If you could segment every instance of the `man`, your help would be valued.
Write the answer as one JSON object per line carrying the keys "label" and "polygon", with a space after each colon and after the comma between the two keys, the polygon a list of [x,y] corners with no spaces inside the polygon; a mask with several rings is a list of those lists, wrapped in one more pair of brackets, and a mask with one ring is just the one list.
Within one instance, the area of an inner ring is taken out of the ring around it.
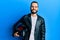
{"label": "man", "polygon": [[[25,15],[15,24],[15,28],[19,23],[22,23],[24,25],[23,34],[22,32],[23,38],[23,40],[45,40],[45,25],[44,18],[43,18],[37,14],[38,10],[38,3],[35,1],[34,0],[31,4],[31,13],[27,15]],[[16,30],[14,33],[14,36],[18,36],[17,37],[21,36],[19,31]],[[16,29],[17,29],[17,28],[16,27]]]}

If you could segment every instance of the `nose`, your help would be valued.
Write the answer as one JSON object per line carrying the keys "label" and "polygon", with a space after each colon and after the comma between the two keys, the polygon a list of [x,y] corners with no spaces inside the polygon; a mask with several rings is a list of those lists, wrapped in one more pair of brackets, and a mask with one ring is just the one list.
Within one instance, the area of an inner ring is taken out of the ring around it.
{"label": "nose", "polygon": [[35,8],[36,7],[33,7],[33,11]]}

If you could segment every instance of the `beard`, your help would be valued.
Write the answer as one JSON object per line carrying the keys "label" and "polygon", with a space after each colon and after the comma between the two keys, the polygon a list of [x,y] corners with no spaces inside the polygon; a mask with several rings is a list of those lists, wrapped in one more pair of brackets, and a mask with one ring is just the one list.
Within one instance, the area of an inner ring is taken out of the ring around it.
{"label": "beard", "polygon": [[35,14],[39,11],[34,12],[31,10],[32,15],[33,14]]}

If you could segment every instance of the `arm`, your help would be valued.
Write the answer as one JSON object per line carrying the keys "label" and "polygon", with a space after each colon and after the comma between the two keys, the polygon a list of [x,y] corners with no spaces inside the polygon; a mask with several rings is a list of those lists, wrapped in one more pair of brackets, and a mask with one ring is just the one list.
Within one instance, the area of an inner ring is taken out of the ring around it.
{"label": "arm", "polygon": [[14,24],[13,29],[13,36],[16,34],[20,35],[19,34],[19,30],[17,30],[17,29],[20,24],[24,24],[24,15],[18,22]]}
{"label": "arm", "polygon": [[42,36],[42,40],[45,40],[45,30],[46,32],[45,27],[45,22],[43,18],[41,26],[42,28],[42,32],[41,30]]}

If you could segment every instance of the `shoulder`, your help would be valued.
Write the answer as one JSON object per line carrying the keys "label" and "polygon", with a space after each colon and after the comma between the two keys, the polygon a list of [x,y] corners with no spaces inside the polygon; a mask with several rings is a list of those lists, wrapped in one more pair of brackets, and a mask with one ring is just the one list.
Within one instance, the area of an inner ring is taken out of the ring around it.
{"label": "shoulder", "polygon": [[25,15],[22,17],[26,18],[30,16],[31,14],[30,13]]}
{"label": "shoulder", "polygon": [[22,16],[21,19],[25,19],[29,17],[30,15],[31,14],[26,14]]}
{"label": "shoulder", "polygon": [[45,20],[44,19],[42,16],[38,15],[38,16],[41,20]]}
{"label": "shoulder", "polygon": [[43,22],[45,22],[45,20],[42,16],[38,15],[38,18]]}

